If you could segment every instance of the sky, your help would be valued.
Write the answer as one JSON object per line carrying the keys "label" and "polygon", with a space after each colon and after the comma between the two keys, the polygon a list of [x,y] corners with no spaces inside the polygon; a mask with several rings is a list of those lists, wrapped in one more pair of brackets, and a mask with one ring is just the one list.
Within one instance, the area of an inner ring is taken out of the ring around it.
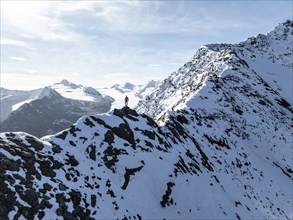
{"label": "sky", "polygon": [[293,1],[216,1],[106,1],[46,1],[42,0],[28,1],[15,1],[1,0],[1,76],[0,86],[5,88],[29,90],[53,84],[65,79],[75,83],[98,88],[107,87],[119,83],[131,82],[137,85],[146,83],[150,80],[162,80],[190,60],[200,46],[211,43],[237,43],[245,40],[260,33],[267,33],[280,23],[292,18]]}

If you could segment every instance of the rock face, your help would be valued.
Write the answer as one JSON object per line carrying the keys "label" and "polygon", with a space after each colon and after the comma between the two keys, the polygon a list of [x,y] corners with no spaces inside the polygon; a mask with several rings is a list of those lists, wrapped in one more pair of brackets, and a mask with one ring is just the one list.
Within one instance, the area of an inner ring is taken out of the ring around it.
{"label": "rock face", "polygon": [[[287,91],[279,81],[273,82],[261,71],[253,60],[243,59],[255,55],[256,61],[261,56],[275,68],[279,67],[281,73],[287,75],[286,71],[290,66],[286,59],[292,57],[292,52],[288,51],[286,56],[275,48],[275,63],[257,51],[268,54],[270,50],[260,49],[255,46],[263,43],[257,43],[249,46],[252,52],[243,54],[225,45],[212,45],[200,49],[194,59],[168,78],[158,89],[152,101],[158,105],[145,100],[150,110],[146,112],[158,120],[129,108],[117,109],[107,114],[83,116],[71,127],[54,135],[39,139],[25,133],[0,133],[0,219],[22,218],[31,219],[54,219],[58,218],[71,219],[244,219],[292,219],[292,184],[293,180],[292,153],[292,105],[287,97]],[[292,33],[292,21],[287,21],[276,28],[276,33]],[[274,45],[278,45],[279,40],[292,38],[279,37]]]}

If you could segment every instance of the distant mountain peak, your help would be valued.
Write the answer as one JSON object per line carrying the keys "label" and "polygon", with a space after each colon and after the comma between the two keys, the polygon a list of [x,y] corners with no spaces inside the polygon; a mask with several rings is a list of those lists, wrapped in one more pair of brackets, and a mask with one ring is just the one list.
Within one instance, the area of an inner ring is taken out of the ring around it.
{"label": "distant mountain peak", "polygon": [[37,99],[42,99],[46,97],[49,98],[54,98],[52,97],[58,98],[62,96],[58,93],[58,92],[51,88],[52,87],[46,86],[48,87],[44,87],[44,88],[37,97]]}
{"label": "distant mountain peak", "polygon": [[65,85],[69,85],[70,83],[68,80],[64,79],[59,83]]}
{"label": "distant mountain peak", "polygon": [[100,93],[95,89],[92,87],[84,87],[83,91],[87,94],[98,96],[102,96],[101,93]]}
{"label": "distant mountain peak", "polygon": [[118,84],[113,85],[111,88],[113,88],[122,93],[129,92],[129,91],[133,91],[136,87],[134,84],[127,82],[126,83],[122,85]]}
{"label": "distant mountain peak", "polygon": [[53,85],[59,84],[63,84],[65,86],[73,88],[71,89],[75,89],[80,88],[80,86],[70,82],[68,80],[64,79],[60,82]]}
{"label": "distant mountain peak", "polygon": [[132,90],[136,87],[134,84],[127,82],[124,84],[124,88],[126,88]]}

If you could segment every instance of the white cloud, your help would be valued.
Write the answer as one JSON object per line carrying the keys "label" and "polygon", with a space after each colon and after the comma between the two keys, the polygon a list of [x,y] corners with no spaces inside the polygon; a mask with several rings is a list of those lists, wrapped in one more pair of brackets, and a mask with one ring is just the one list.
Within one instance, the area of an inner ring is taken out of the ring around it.
{"label": "white cloud", "polygon": [[23,57],[9,57],[9,59],[17,61],[23,61],[21,62],[27,61],[27,59]]}
{"label": "white cloud", "polygon": [[53,1],[2,1],[1,4],[1,17],[2,21],[1,24],[3,29],[12,33],[17,34],[29,38],[40,38],[44,40],[71,40],[75,38],[76,34],[69,31],[65,24],[58,17],[55,12],[58,7],[60,3]]}
{"label": "white cloud", "polygon": [[1,38],[0,40],[0,44],[3,45],[11,45],[16,46],[27,47],[29,46],[26,42],[18,40],[11,39]]}
{"label": "white cloud", "polygon": [[103,78],[109,78],[118,77],[119,78],[129,76],[129,73],[111,73],[104,75]]}
{"label": "white cloud", "polygon": [[42,75],[26,75],[15,73],[1,73],[1,86],[8,89],[12,89],[29,90],[40,88],[58,82],[62,80],[62,76],[58,76],[60,77],[47,75],[46,76]]}
{"label": "white cloud", "polygon": [[160,68],[163,66],[160,64],[148,64],[148,67],[151,68],[158,69],[156,68]]}
{"label": "white cloud", "polygon": [[[260,32],[260,28],[266,22],[264,29],[268,27],[273,27],[275,23],[271,22],[271,14],[279,15],[281,13],[272,13],[265,19],[260,15],[259,10],[243,3],[236,3],[232,8],[228,2],[180,1],[169,2],[161,1],[29,1],[1,1],[1,44],[6,45],[1,52],[1,72],[5,69],[13,73],[23,74],[23,77],[28,77],[27,70],[31,70],[32,75],[39,75],[39,79],[51,76],[69,79],[73,78],[80,82],[88,80],[89,85],[96,83],[103,86],[107,83],[114,84],[119,81],[141,82],[143,78],[161,78],[174,71],[188,61],[200,46],[207,43],[228,42],[237,42]],[[24,61],[25,57],[30,58],[25,62],[11,62],[12,60],[19,61]],[[251,9],[242,11],[240,5]],[[253,23],[250,18],[261,19]]]}

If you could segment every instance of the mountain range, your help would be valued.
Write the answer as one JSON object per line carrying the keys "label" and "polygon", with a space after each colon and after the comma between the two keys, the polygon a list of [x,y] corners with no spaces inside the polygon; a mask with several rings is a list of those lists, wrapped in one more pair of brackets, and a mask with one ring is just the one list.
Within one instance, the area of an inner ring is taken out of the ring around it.
{"label": "mountain range", "polygon": [[152,93],[146,96],[140,101],[136,110],[126,107],[101,114],[84,115],[75,124],[56,134],[38,138],[24,132],[8,132],[0,134],[0,218],[53,219],[57,218],[72,219],[292,219],[293,184],[292,107],[292,92],[293,21],[289,20],[280,24],[266,35],[260,34],[238,44],[212,44],[201,47],[190,61],[159,84]]}
{"label": "mountain range", "polygon": [[0,129],[1,132],[6,131],[24,131],[39,137],[46,135],[55,133],[67,128],[74,123],[81,117],[86,114],[95,113],[103,113],[110,110],[113,99],[107,96],[102,96],[96,89],[89,87],[85,87],[71,83],[64,79],[62,82],[40,89],[29,91],[18,91],[1,88],[1,114],[2,118]]}
{"label": "mountain range", "polygon": [[0,132],[11,131],[24,131],[38,137],[41,137],[49,134],[53,134],[67,128],[77,121],[82,116],[88,114],[106,113],[111,109],[124,106],[124,98],[127,94],[130,98],[130,106],[134,107],[143,96],[154,88],[157,82],[151,81],[144,86],[138,86],[128,83],[121,85],[117,84],[110,88],[98,89],[75,84],[66,80],[62,80],[61,82],[42,88],[30,91],[10,90],[1,87],[1,123]]}

